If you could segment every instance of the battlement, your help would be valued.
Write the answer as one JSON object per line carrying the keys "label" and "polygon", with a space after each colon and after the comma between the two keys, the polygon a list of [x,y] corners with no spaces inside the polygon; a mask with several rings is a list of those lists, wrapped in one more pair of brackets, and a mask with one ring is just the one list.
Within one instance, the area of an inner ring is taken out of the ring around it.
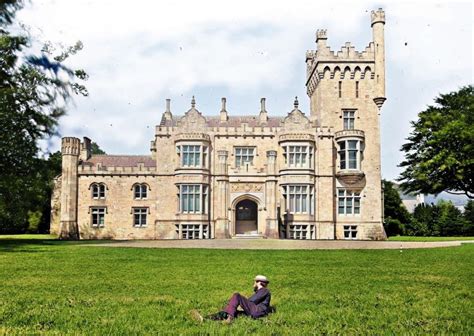
{"label": "battlement", "polygon": [[81,148],[81,144],[80,139],[73,137],[64,137],[63,139],[62,137],[61,151],[62,155],[72,155],[79,156]]}
{"label": "battlement", "polygon": [[317,44],[319,40],[326,40],[327,38],[327,30],[325,29],[318,29],[316,32],[316,42]]}
{"label": "battlement", "polygon": [[379,8],[379,9],[375,11],[376,10],[371,11],[371,26],[372,26],[376,23],[380,23],[385,24],[385,12],[381,9],[383,8]]}
{"label": "battlement", "polygon": [[340,50],[336,52],[331,50],[329,46],[324,46],[321,49],[319,45],[317,51],[311,50],[306,51],[306,61],[312,64],[317,62],[328,61],[332,62],[335,61],[346,61],[350,62],[355,61],[373,61],[375,57],[375,50],[373,42],[370,42],[368,46],[367,45],[363,51],[357,51],[354,46],[352,46],[351,42],[346,42],[344,46],[342,46]]}
{"label": "battlement", "polygon": [[135,175],[139,176],[148,175],[156,175],[156,167],[149,167],[139,163],[136,167],[124,166],[103,166],[98,164],[93,166],[89,165],[78,165],[78,171],[79,175]]}
{"label": "battlement", "polygon": [[[327,36],[327,30],[319,28],[316,32],[316,38],[317,50],[308,50],[306,53],[307,77],[307,92],[310,97],[321,79],[374,79],[376,67],[375,63],[383,59],[383,25],[374,25],[377,23],[385,24],[385,12],[381,9],[371,12],[371,24],[374,34],[373,41],[368,44],[363,51],[357,51],[351,42],[346,42],[339,51],[334,51],[326,44]],[[384,69],[379,64],[378,69]],[[378,46],[382,46],[381,50]]]}

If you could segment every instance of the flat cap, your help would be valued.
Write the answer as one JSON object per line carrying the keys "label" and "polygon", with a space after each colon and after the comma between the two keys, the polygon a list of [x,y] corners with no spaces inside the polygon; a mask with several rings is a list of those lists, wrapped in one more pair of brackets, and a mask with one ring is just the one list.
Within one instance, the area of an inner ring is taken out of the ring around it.
{"label": "flat cap", "polygon": [[267,283],[269,283],[269,281],[266,276],[262,275],[258,275],[255,277],[255,281],[259,281]]}

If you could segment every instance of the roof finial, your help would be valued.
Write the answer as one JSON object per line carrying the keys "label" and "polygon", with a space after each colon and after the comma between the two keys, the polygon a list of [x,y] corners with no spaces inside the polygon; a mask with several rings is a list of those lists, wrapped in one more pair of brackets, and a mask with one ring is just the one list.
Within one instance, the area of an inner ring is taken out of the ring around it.
{"label": "roof finial", "polygon": [[194,108],[195,108],[195,98],[193,94],[191,102],[191,107]]}
{"label": "roof finial", "polygon": [[295,95],[294,108],[297,109],[298,109],[299,104],[298,99],[297,95],[296,97]]}

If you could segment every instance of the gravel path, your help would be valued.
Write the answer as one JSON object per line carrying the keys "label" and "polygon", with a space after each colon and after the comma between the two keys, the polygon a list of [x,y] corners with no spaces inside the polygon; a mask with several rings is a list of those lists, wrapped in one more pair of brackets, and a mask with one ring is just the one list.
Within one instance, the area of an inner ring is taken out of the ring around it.
{"label": "gravel path", "polygon": [[119,241],[95,244],[88,244],[84,246],[130,247],[139,248],[191,248],[214,249],[245,249],[270,250],[275,249],[279,250],[284,249],[300,250],[321,249],[400,249],[429,248],[448,247],[459,246],[463,243],[474,243],[474,241],[451,241],[429,242],[408,242],[386,241],[350,241],[340,240],[336,241],[312,240],[286,240],[264,239],[212,239],[208,240],[141,240]]}

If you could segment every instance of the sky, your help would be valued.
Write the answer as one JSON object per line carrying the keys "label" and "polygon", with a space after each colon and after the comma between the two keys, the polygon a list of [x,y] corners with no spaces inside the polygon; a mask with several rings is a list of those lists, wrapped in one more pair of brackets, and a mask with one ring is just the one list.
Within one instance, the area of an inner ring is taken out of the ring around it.
{"label": "sky", "polygon": [[[205,115],[218,115],[221,105],[221,97],[227,97],[227,109],[230,115],[258,115],[261,97],[266,97],[269,115],[283,116],[292,110],[294,97],[298,95],[301,110],[309,116],[309,99],[306,94],[305,83],[306,78],[305,51],[315,48],[315,31],[321,28],[328,29],[328,45],[337,52],[348,40],[361,52],[371,40],[370,11],[382,7],[386,13],[385,37],[386,53],[386,100],[381,113],[382,177],[393,181],[401,171],[398,164],[404,159],[400,149],[410,132],[410,122],[440,94],[454,91],[473,82],[473,2],[412,1],[408,2],[338,1],[201,1],[48,0],[31,0],[17,15],[17,19],[28,28],[31,35],[37,42],[50,41],[58,47],[72,45],[79,40],[84,44],[84,49],[67,61],[70,67],[83,69],[90,75],[86,84],[89,97],[76,97],[66,116],[60,120],[59,136],[89,137],[109,154],[148,154],[155,127],[160,122],[167,98],[171,98],[171,110],[174,115],[183,115],[190,107],[191,96],[196,96],[196,108]],[[60,149],[60,137],[55,137],[45,144],[53,152]]]}

